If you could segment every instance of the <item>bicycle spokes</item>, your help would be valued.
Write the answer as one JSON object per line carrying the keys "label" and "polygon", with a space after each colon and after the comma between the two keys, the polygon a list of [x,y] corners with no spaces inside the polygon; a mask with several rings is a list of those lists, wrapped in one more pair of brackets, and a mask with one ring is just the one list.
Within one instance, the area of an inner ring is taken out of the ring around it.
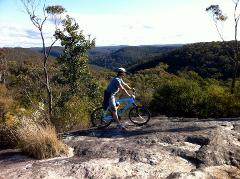
{"label": "bicycle spokes", "polygon": [[129,113],[129,118],[134,124],[141,125],[146,124],[150,119],[150,112],[144,107],[135,107],[137,108],[133,108]]}

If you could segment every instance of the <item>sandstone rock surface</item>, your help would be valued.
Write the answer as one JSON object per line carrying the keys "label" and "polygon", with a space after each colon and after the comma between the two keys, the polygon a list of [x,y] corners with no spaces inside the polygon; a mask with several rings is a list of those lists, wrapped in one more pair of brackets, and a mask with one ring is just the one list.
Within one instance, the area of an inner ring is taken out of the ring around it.
{"label": "sandstone rock surface", "polygon": [[10,150],[0,151],[0,178],[12,179],[17,178],[36,178],[55,179],[67,178],[71,179],[78,178],[173,178],[177,179],[184,178],[240,178],[240,120],[225,119],[217,120],[194,120],[172,119],[156,117],[151,120],[146,126],[138,127],[133,125],[127,121],[125,121],[128,131],[124,133],[117,131],[113,125],[104,130],[85,130],[72,132],[62,137],[65,143],[74,149],[74,156],[50,159],[46,160],[35,160],[22,155],[20,151]]}

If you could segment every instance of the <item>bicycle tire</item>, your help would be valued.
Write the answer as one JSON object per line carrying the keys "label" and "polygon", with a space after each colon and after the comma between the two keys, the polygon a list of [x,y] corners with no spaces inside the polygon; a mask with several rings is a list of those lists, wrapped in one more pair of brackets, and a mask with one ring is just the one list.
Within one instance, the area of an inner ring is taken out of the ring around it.
{"label": "bicycle tire", "polygon": [[104,111],[103,107],[100,107],[96,109],[91,113],[91,122],[93,127],[102,128],[108,127],[112,122],[112,120],[108,121],[107,122],[102,119],[102,115]]}
{"label": "bicycle tire", "polygon": [[131,122],[139,126],[140,126],[144,125],[148,123],[151,117],[151,114],[149,110],[144,106],[139,106],[132,108],[129,112],[129,118]]}

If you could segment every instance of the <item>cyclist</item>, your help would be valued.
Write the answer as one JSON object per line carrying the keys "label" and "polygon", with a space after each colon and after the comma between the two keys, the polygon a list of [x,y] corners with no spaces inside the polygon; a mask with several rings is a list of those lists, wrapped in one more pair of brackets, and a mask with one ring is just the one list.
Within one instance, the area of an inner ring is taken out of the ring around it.
{"label": "cyclist", "polygon": [[113,118],[116,122],[117,124],[117,128],[121,130],[125,131],[126,129],[120,122],[118,118],[117,111],[119,104],[116,103],[116,100],[115,95],[120,91],[118,90],[123,90],[127,95],[127,96],[131,97],[131,96],[125,88],[125,87],[130,90],[131,89],[133,89],[127,85],[123,80],[123,79],[126,75],[126,69],[122,68],[118,68],[117,71],[117,76],[113,78],[112,79],[109,84],[107,88],[104,93],[104,97],[103,106],[104,110],[107,110],[108,106],[112,114]]}

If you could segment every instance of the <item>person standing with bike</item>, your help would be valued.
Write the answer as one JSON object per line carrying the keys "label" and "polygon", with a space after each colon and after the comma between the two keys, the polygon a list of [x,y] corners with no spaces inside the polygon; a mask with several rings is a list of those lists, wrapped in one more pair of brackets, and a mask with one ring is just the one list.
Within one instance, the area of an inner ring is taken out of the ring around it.
{"label": "person standing with bike", "polygon": [[116,95],[119,91],[120,90],[124,91],[127,96],[131,97],[131,96],[125,88],[130,89],[128,90],[133,89],[123,81],[123,79],[126,75],[127,72],[126,69],[122,68],[118,68],[117,71],[117,76],[113,78],[112,79],[108,85],[107,89],[104,92],[104,97],[103,106],[104,110],[107,110],[108,107],[111,112],[113,117],[117,124],[117,128],[124,131],[127,129],[120,123],[117,113],[117,109],[119,105],[120,104],[116,103],[116,99],[115,97]]}

